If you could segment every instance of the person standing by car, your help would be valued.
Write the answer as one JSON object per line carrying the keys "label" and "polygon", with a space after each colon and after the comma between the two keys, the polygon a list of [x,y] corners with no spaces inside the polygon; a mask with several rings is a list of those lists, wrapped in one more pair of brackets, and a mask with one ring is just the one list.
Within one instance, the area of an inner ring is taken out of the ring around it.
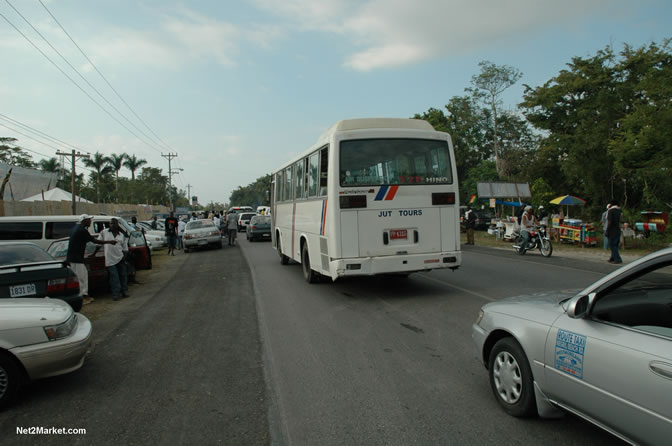
{"label": "person standing by car", "polygon": [[110,287],[113,296],[113,300],[117,301],[121,298],[129,297],[128,290],[128,273],[126,263],[126,258],[128,254],[128,239],[121,230],[117,219],[113,217],[110,221],[110,227],[103,230],[99,235],[99,240],[113,242],[114,243],[104,247],[105,261],[105,265],[108,272]]}
{"label": "person standing by car", "polygon": [[153,216],[152,221],[151,220],[150,226],[152,230],[157,230],[158,228],[157,215]]}
{"label": "person standing by car", "polygon": [[609,204],[609,208],[607,212],[607,222],[605,231],[607,235],[611,251],[611,255],[608,261],[609,263],[618,264],[622,264],[622,259],[618,251],[621,237],[620,221],[621,213],[621,209],[616,201],[612,200]]}
{"label": "person standing by car", "polygon": [[467,245],[474,245],[474,231],[476,224],[476,217],[475,212],[468,205],[465,214],[465,219],[467,239]]}
{"label": "person standing by car", "polygon": [[238,216],[235,212],[231,212],[227,217],[228,241],[229,246],[235,246],[238,227]]}
{"label": "person standing by car", "polygon": [[166,218],[164,223],[165,229],[165,234],[167,239],[168,245],[168,255],[175,255],[174,251],[176,247],[177,242],[178,220],[174,217],[174,213],[175,212],[171,211],[169,217]]}
{"label": "person standing by car", "polygon": [[177,239],[178,249],[181,250],[183,249],[183,236],[186,225],[186,223],[184,220],[184,218],[180,218],[178,222],[178,235]]}
{"label": "person standing by car", "polygon": [[117,244],[116,240],[107,242],[96,239],[89,233],[88,229],[92,221],[92,216],[86,214],[82,214],[79,219],[79,224],[74,226],[69,239],[66,261],[76,275],[80,284],[80,291],[83,297],[83,304],[90,304],[94,299],[88,295],[88,272],[84,260],[84,256],[87,242],[91,242],[99,245],[104,244]]}

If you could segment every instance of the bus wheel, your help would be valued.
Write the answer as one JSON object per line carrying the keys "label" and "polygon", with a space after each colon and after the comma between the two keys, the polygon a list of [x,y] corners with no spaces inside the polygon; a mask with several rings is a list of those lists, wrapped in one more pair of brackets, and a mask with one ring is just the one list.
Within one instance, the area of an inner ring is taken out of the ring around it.
{"label": "bus wheel", "polygon": [[319,274],[311,269],[308,247],[307,243],[304,243],[302,250],[301,261],[305,280],[309,283],[317,283],[319,280]]}
{"label": "bus wheel", "polygon": [[277,243],[277,248],[280,258],[281,264],[286,266],[289,262],[289,258],[285,255],[282,252],[280,237],[278,232]]}

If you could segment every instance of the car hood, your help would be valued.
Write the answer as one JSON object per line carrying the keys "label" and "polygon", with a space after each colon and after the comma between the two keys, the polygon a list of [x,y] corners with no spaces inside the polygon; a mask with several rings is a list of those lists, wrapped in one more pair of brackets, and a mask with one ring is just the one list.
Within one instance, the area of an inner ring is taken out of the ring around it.
{"label": "car hood", "polygon": [[0,299],[0,327],[4,330],[9,330],[18,328],[39,327],[63,322],[70,317],[72,310],[70,306],[60,299],[38,298],[18,298],[14,299]]}
{"label": "car hood", "polygon": [[520,318],[532,320],[543,323],[551,323],[561,314],[565,312],[561,302],[576,295],[581,290],[570,290],[554,291],[509,297],[487,304],[483,308],[483,312],[494,312],[508,315]]}

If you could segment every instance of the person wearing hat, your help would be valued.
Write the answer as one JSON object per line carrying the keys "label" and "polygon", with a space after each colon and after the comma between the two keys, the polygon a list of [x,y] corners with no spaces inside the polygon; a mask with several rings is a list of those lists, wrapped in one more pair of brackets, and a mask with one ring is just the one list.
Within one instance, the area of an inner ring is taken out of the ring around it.
{"label": "person wearing hat", "polygon": [[87,242],[92,242],[99,245],[108,244],[116,244],[116,240],[112,241],[103,241],[93,237],[88,231],[93,217],[87,214],[82,214],[79,219],[79,223],[74,226],[70,236],[66,258],[66,261],[76,275],[80,284],[80,291],[83,297],[83,304],[90,304],[94,299],[88,295],[88,274],[87,269],[84,263],[84,256]]}

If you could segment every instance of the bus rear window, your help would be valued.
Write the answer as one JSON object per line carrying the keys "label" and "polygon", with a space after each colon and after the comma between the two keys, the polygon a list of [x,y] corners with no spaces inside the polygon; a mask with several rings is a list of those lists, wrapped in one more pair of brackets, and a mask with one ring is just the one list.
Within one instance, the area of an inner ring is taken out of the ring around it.
{"label": "bus rear window", "polygon": [[414,139],[363,139],[342,141],[340,147],[340,186],[412,185],[447,184],[453,184],[452,169],[449,148],[447,141]]}

